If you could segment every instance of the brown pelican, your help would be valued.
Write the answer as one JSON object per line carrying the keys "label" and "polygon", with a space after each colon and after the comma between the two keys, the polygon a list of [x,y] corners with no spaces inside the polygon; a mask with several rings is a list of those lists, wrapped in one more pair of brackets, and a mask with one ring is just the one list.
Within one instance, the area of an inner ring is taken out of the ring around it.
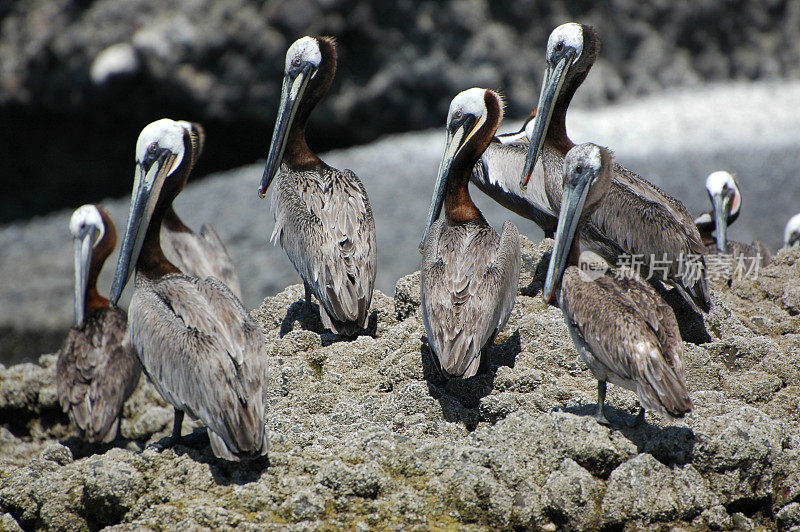
{"label": "brown pelican", "polygon": [[217,457],[234,461],[242,456],[265,454],[267,449],[264,427],[267,376],[266,372],[267,356],[262,332],[230,289],[215,277],[203,279],[183,274],[166,259],[160,245],[160,227],[166,212],[185,184],[193,159],[191,134],[179,124],[164,118],[143,128],[137,142],[135,180],[127,226],[111,292],[111,303],[116,304],[131,274],[135,268],[135,287],[129,308],[129,322],[131,341],[146,374],[164,399],[175,407],[173,441],[179,441],[184,412],[206,424],[212,450]]}
{"label": "brown pelican", "polygon": [[[216,277],[232,290],[237,297],[241,298],[240,282],[233,262],[217,232],[208,224],[203,225],[198,235],[183,223],[171,206],[165,214],[160,235],[163,252],[169,262],[188,275],[204,279],[210,276]],[[183,121],[176,121],[189,132],[191,137],[193,158],[190,167],[194,167],[204,146],[205,134],[200,124]]]}
{"label": "brown pelican", "polygon": [[60,404],[73,422],[82,438],[91,442],[111,442],[118,434],[119,418],[123,404],[135,389],[140,377],[140,365],[131,346],[127,328],[127,317],[124,311],[109,307],[108,300],[98,294],[96,286],[97,277],[104,263],[116,245],[116,230],[110,217],[103,207],[85,204],[73,213],[69,227],[74,239],[75,293],[75,320],[58,355],[56,370],[57,390]]}
{"label": "brown pelican", "polygon": [[785,247],[793,247],[800,244],[800,214],[797,214],[790,218],[785,227],[784,234],[784,243]]}
{"label": "brown pelican", "polygon": [[[741,194],[732,175],[725,171],[717,171],[710,174],[706,181],[706,189],[712,204],[712,212],[707,212],[696,218],[695,222],[708,253],[715,254],[719,253],[730,254],[735,257],[744,257],[759,258],[761,266],[766,266],[770,260],[770,254],[767,248],[758,241],[748,244],[727,240],[727,228],[736,221],[740,213],[741,205]],[[715,229],[718,236],[713,236]]]}
{"label": "brown pelican", "polygon": [[[622,254],[642,258],[644,265],[643,274],[647,276],[658,267],[665,267],[661,274],[670,283],[702,310],[709,311],[710,305],[703,255],[705,249],[691,215],[682,203],[624,167],[614,163],[612,180],[607,198],[594,213],[581,238],[586,245],[599,253],[613,265]],[[544,187],[552,210],[556,213],[561,200],[560,176],[564,157],[574,143],[567,137],[565,120],[567,109],[576,90],[586,77],[598,54],[600,42],[594,28],[569,22],[554,29],[548,40],[545,73],[535,119],[528,125],[526,132],[531,142],[522,179],[522,187],[527,186],[535,165],[541,155],[545,179]],[[698,267],[685,268],[691,262]]]}
{"label": "brown pelican", "polygon": [[350,170],[341,171],[325,164],[308,148],[305,138],[306,123],[311,112],[330,87],[337,65],[335,44],[332,38],[303,37],[292,44],[286,55],[284,79],[278,115],[259,192],[262,199],[272,181],[277,180],[272,197],[275,227],[271,237],[273,244],[280,243],[304,282],[306,310],[310,312],[312,291],[320,302],[320,317],[324,326],[336,333],[352,336],[365,327],[376,274],[376,241],[374,219],[365,188],[356,175]]}
{"label": "brown pelican", "polygon": [[673,311],[657,294],[652,287],[635,276],[593,275],[589,277],[579,268],[579,244],[575,237],[579,228],[605,200],[611,184],[612,156],[608,150],[592,144],[583,144],[570,149],[563,164],[563,190],[558,226],[543,293],[547,303],[559,289],[557,298],[580,357],[589,367],[598,380],[598,404],[595,416],[601,423],[607,423],[603,410],[607,381],[636,392],[641,405],[637,423],[643,419],[645,407],[671,418],[681,417],[693,408],[685,384],[683,361],[683,345]]}
{"label": "brown pelican", "polygon": [[524,128],[534,120],[535,109],[519,131],[495,136],[476,164],[469,179],[483,192],[503,206],[519,215],[535,222],[543,231],[548,238],[552,238],[557,224],[557,217],[550,207],[544,188],[543,168],[541,164],[536,165],[534,171],[536,175],[525,190],[520,187],[519,176],[523,169],[529,144]]}
{"label": "brown pelican", "polygon": [[[421,297],[423,320],[430,345],[437,356],[441,370],[446,376],[467,378],[476,374],[487,361],[483,349],[492,344],[497,333],[505,326],[515,302],[521,260],[518,230],[509,220],[504,223],[501,237],[489,225],[470,198],[468,184],[472,168],[491,140],[503,115],[502,101],[495,92],[484,89],[474,88],[462,92],[453,99],[448,113],[446,141],[422,242],[423,260],[421,275]],[[445,218],[437,220],[444,205]]]}

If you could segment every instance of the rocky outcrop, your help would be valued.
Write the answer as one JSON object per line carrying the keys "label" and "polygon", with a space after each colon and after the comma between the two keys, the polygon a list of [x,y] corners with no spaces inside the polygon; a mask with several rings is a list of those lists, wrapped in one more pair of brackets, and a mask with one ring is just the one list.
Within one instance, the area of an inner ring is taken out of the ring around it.
{"label": "rocky outcrop", "polygon": [[[399,280],[394,298],[375,292],[368,335],[347,342],[322,331],[318,317],[302,315],[302,287],[297,284],[268,299],[252,312],[267,336],[269,364],[269,458],[237,465],[215,459],[208,446],[163,448],[172,414],[144,380],[123,411],[122,436],[112,447],[91,447],[81,443],[54,401],[53,356],[0,370],[0,523],[5,529],[30,528],[133,530],[142,527],[179,528],[303,529],[340,526],[425,529],[434,526],[468,528],[620,529],[645,527],[725,530],[761,527],[787,530],[800,525],[800,340],[799,317],[774,291],[795,286],[800,276],[800,250],[782,250],[757,279],[713,285],[714,308],[704,321],[712,341],[703,345],[686,344],[687,380],[696,411],[673,425],[651,414],[640,428],[600,426],[590,415],[595,405],[596,380],[578,359],[558,308],[545,306],[539,294],[551,240],[535,245],[524,239],[520,293],[509,323],[492,348],[489,373],[466,381],[441,381],[434,370],[418,309],[418,274]],[[611,386],[606,410],[615,423],[635,415],[635,395]]]}
{"label": "rocky outcrop", "polygon": [[[683,5],[647,4],[632,0],[601,4],[558,1],[420,0],[384,3],[355,0],[312,1],[198,0],[190,2],[151,0],[23,0],[0,3],[0,140],[4,149],[0,222],[128,192],[135,137],[145,124],[164,116],[201,121],[210,137],[198,173],[237,167],[264,156],[276,111],[285,50],[292,41],[306,33],[335,35],[339,42],[341,67],[330,96],[313,116],[310,144],[321,150],[367,142],[387,133],[439,126],[453,96],[467,87],[483,86],[502,90],[508,97],[511,116],[526,116],[537,102],[546,40],[552,28],[567,21],[595,24],[604,42],[600,60],[576,100],[577,105],[596,104],[666,88],[712,81],[797,78],[800,74],[800,13],[792,0],[738,5],[707,1]],[[17,175],[25,178],[26,187],[15,186]]]}

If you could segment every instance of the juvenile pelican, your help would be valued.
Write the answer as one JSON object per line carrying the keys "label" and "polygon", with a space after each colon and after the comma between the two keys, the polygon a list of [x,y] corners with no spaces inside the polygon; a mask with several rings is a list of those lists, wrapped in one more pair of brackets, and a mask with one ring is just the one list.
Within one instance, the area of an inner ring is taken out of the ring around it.
{"label": "juvenile pelican", "polygon": [[183,274],[165,257],[160,244],[160,227],[166,212],[185,184],[194,157],[191,134],[179,124],[164,118],[143,128],[137,142],[135,178],[127,226],[111,292],[111,303],[116,304],[131,274],[135,268],[135,287],[129,309],[129,321],[131,341],[146,374],[164,399],[175,407],[173,441],[179,441],[184,412],[206,424],[212,450],[217,457],[235,461],[243,456],[265,454],[268,448],[264,432],[267,373],[267,355],[261,330],[229,288],[214,277],[203,279]]}
{"label": "juvenile pelican", "polygon": [[[735,257],[743,256],[753,258],[759,257],[761,266],[766,266],[770,260],[770,254],[767,248],[758,241],[748,244],[727,240],[727,228],[734,223],[740,214],[741,204],[741,194],[732,175],[725,171],[717,171],[710,174],[706,181],[706,189],[712,204],[712,212],[707,212],[696,218],[695,222],[708,253],[714,254],[721,253],[728,253]],[[716,238],[712,235],[716,230]]]}
{"label": "juvenile pelican", "polygon": [[[165,215],[161,228],[161,238],[162,248],[167,259],[185,274],[202,279],[213,276],[223,282],[241,300],[240,282],[234,264],[218,234],[209,224],[203,224],[199,234],[194,233],[190,228],[186,226],[170,206]],[[200,124],[183,121],[176,121],[190,133],[193,153],[191,168],[195,166],[204,146],[205,138],[204,130]]]}
{"label": "juvenile pelican", "polygon": [[[501,98],[491,90],[474,88],[462,92],[453,99],[448,113],[446,141],[422,241],[423,261],[421,275],[421,300],[424,325],[429,342],[438,359],[441,370],[448,377],[472,377],[487,361],[483,350],[492,344],[497,333],[505,326],[515,302],[521,261],[519,235],[516,227],[509,221],[505,221],[501,237],[490,226],[470,198],[468,184],[473,167],[490,142],[502,118],[503,108]],[[445,218],[437,220],[444,205]]]}
{"label": "juvenile pelican", "polygon": [[276,181],[272,197],[275,227],[271,237],[273,244],[280,243],[304,282],[306,310],[310,312],[312,291],[320,302],[320,318],[325,327],[336,333],[351,336],[366,326],[376,272],[376,239],[373,215],[365,188],[356,175],[350,170],[341,171],[325,164],[308,148],[305,138],[306,123],[311,112],[330,87],[336,69],[337,59],[334,41],[330,38],[303,37],[292,44],[287,52],[281,101],[259,193],[262,199],[272,181]]}
{"label": "juvenile pelican", "polygon": [[785,227],[784,234],[784,243],[785,247],[793,247],[800,244],[800,214],[797,214],[790,218]]}
{"label": "juvenile pelican", "polygon": [[116,245],[116,229],[105,208],[94,205],[84,205],[73,213],[69,225],[74,241],[75,289],[75,320],[58,355],[56,370],[57,390],[60,404],[73,422],[82,438],[91,442],[111,442],[118,434],[119,418],[123,404],[135,389],[141,373],[140,366],[129,340],[127,326],[127,316],[123,310],[109,308],[108,300],[98,294],[96,286],[97,277],[104,263]]}
{"label": "juvenile pelican", "polygon": [[652,287],[634,275],[618,277],[608,274],[592,279],[579,268],[579,244],[575,237],[579,229],[605,199],[611,183],[612,157],[608,150],[592,144],[582,144],[569,150],[563,165],[563,189],[558,226],[543,293],[546,303],[559,291],[557,298],[580,357],[589,367],[598,381],[598,403],[595,417],[602,423],[608,423],[603,412],[607,381],[637,392],[641,406],[637,422],[643,419],[645,407],[671,418],[681,417],[693,408],[685,384],[683,361],[683,345],[673,311],[657,294]]}
{"label": "juvenile pelican", "polygon": [[548,238],[552,238],[557,224],[557,217],[550,207],[544,187],[543,165],[537,164],[534,170],[535,176],[525,190],[521,188],[519,178],[524,166],[529,144],[524,128],[535,118],[535,109],[519,131],[495,136],[474,167],[470,179],[479,189],[504,207],[523,217],[531,220],[539,226]]}
{"label": "juvenile pelican", "polygon": [[[705,312],[710,306],[703,255],[706,251],[691,215],[682,203],[624,167],[614,163],[612,179],[607,198],[594,213],[581,238],[587,246],[601,254],[613,265],[621,254],[640,257],[644,263],[643,274],[648,277],[657,268],[667,267],[661,275]],[[589,26],[571,23],[555,28],[547,41],[546,68],[535,119],[526,129],[530,144],[522,179],[522,187],[527,186],[536,163],[541,156],[545,178],[545,189],[551,208],[556,213],[561,200],[560,180],[564,156],[575,144],[567,137],[565,120],[567,109],[576,90],[586,77],[598,54],[600,42],[596,32]]]}

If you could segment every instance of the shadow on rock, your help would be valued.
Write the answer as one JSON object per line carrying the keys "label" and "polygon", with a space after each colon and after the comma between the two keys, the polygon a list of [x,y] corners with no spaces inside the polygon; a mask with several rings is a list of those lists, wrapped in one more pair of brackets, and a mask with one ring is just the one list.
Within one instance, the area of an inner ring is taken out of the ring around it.
{"label": "shadow on rock", "polygon": [[367,327],[352,336],[334,334],[325,328],[319,316],[320,308],[317,303],[311,303],[311,311],[305,312],[305,299],[300,299],[291,305],[281,323],[279,338],[283,338],[287,334],[295,329],[295,325],[299,324],[301,329],[313,332],[320,336],[323,348],[338,342],[348,342],[354,340],[359,336],[366,335],[376,338],[377,334],[378,310],[371,311],[367,319]]}
{"label": "shadow on rock", "polygon": [[514,367],[516,357],[521,351],[520,331],[516,331],[500,345],[492,345],[485,353],[486,358],[482,360],[480,369],[477,375],[466,379],[456,378],[448,378],[444,376],[437,358],[427,342],[427,337],[422,337],[421,359],[424,377],[427,383],[430,395],[440,403],[445,421],[463,423],[467,430],[473,431],[480,421],[496,421],[496,419],[487,420],[481,413],[480,408],[481,400],[492,393],[497,370],[501,366]]}
{"label": "shadow on rock", "polygon": [[179,443],[172,444],[170,437],[162,438],[153,445],[161,452],[171,449],[178,456],[186,456],[199,463],[207,464],[214,480],[217,485],[225,486],[234,484],[239,485],[244,485],[258,480],[263,472],[270,464],[268,455],[249,458],[243,458],[238,462],[221,459],[216,457],[211,449],[206,428],[202,427],[196,429],[191,433],[183,436]]}
{"label": "shadow on rock", "polygon": [[668,289],[658,282],[653,282],[651,285],[667,304],[672,308],[676,318],[681,336],[683,340],[699,345],[710,342],[712,339],[705,326],[703,315],[693,308],[684,298],[677,289]]}
{"label": "shadow on rock", "polygon": [[520,288],[520,294],[523,295],[533,297],[541,293],[545,282],[550,260],[551,254],[550,252],[546,252],[542,256],[541,260],[537,263],[532,280],[527,286]]}
{"label": "shadow on rock", "polygon": [[[693,431],[685,426],[673,425],[661,427],[648,423],[646,419],[639,426],[630,427],[625,423],[634,420],[635,416],[626,410],[606,404],[605,409],[606,416],[612,424],[608,428],[621,434],[635,445],[639,453],[646,453],[651,455],[660,462],[668,466],[681,465],[691,462],[695,438]],[[558,407],[556,411],[571,413],[576,415],[592,417],[596,410],[596,403],[578,406],[566,407]]]}
{"label": "shadow on rock", "polygon": [[107,443],[97,442],[88,442],[77,436],[71,436],[61,440],[60,443],[69,449],[75,460],[95,455],[101,455],[114,448],[117,448],[140,451],[144,446],[141,441],[127,439],[118,435],[113,441]]}

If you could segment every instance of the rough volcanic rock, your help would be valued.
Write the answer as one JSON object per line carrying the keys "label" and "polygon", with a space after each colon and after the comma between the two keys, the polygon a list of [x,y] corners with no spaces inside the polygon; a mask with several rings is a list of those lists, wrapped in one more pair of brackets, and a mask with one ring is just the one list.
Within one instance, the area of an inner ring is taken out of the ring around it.
{"label": "rough volcanic rock", "polygon": [[[208,447],[163,447],[172,416],[144,380],[123,411],[122,437],[110,446],[88,446],[79,442],[64,416],[55,411],[52,392],[53,356],[43,356],[38,363],[0,369],[0,524],[6,529],[98,529],[179,528],[301,529],[350,526],[360,529],[495,528],[608,529],[639,527],[727,530],[758,527],[789,529],[800,523],[800,429],[797,404],[797,373],[800,362],[799,316],[789,312],[779,298],[764,296],[763,283],[745,279],[712,285],[714,308],[704,321],[713,341],[702,345],[686,344],[687,380],[695,409],[683,422],[669,423],[649,413],[644,425],[630,429],[621,421],[635,415],[637,404],[633,393],[611,386],[606,411],[616,426],[600,426],[590,415],[596,404],[596,382],[588,369],[579,362],[559,310],[542,304],[535,275],[547,262],[551,240],[536,245],[523,238],[523,281],[509,324],[490,350],[490,372],[465,381],[444,381],[436,374],[414,299],[418,291],[418,274],[400,280],[394,299],[374,293],[370,332],[349,342],[322,331],[318,316],[302,315],[302,285],[291,286],[252,312],[267,335],[269,370],[268,458],[242,463],[217,461]],[[799,282],[800,249],[781,251],[764,275],[788,285]],[[767,385],[770,393],[745,393]]]}

